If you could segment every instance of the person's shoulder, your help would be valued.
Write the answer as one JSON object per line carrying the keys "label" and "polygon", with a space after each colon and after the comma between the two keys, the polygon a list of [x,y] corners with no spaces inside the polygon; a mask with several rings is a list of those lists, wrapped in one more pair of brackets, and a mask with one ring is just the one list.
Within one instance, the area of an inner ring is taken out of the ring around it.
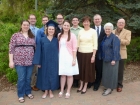
{"label": "person's shoulder", "polygon": [[131,31],[127,29],[124,28],[123,30],[127,32],[131,33]]}
{"label": "person's shoulder", "polygon": [[79,29],[83,29],[83,27],[79,26],[78,27]]}
{"label": "person's shoulder", "polygon": [[91,27],[89,31],[94,32],[96,32],[96,30],[92,28]]}

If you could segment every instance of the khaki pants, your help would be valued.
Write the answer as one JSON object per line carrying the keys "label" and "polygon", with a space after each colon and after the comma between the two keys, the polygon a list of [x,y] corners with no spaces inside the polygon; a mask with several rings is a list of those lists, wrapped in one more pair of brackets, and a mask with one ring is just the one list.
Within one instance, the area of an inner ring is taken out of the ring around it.
{"label": "khaki pants", "polygon": [[38,71],[38,67],[35,65],[33,69],[31,80],[31,86],[36,86],[37,75]]}

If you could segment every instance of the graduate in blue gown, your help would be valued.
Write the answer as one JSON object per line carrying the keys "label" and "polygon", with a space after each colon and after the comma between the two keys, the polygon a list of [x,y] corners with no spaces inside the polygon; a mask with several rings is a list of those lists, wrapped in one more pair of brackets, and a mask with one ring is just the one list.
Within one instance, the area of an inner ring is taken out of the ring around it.
{"label": "graduate in blue gown", "polygon": [[58,24],[51,20],[49,20],[46,24],[47,28],[46,31],[46,35],[43,36],[45,37],[42,37],[36,47],[35,55],[33,60],[33,64],[38,65],[39,70],[38,68],[37,83],[37,88],[42,89],[40,90],[45,90],[44,94],[43,94],[42,98],[46,98],[47,95],[49,95],[51,99],[53,96],[52,90],[57,90],[59,87],[59,83],[58,66],[58,39],[54,37],[55,33],[55,27],[59,26],[58,25]]}

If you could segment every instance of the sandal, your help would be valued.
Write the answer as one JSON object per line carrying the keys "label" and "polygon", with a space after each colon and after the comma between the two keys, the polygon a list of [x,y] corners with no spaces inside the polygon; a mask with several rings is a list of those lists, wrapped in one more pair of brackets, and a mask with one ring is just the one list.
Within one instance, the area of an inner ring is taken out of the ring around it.
{"label": "sandal", "polygon": [[70,94],[68,93],[66,93],[65,96],[66,99],[70,98]]}
{"label": "sandal", "polygon": [[63,93],[61,92],[59,92],[59,97],[60,99],[63,95]]}
{"label": "sandal", "polygon": [[31,94],[29,94],[26,96],[30,99],[33,99],[35,97]]}
{"label": "sandal", "polygon": [[20,103],[24,103],[25,101],[23,97],[21,97],[18,99]]}

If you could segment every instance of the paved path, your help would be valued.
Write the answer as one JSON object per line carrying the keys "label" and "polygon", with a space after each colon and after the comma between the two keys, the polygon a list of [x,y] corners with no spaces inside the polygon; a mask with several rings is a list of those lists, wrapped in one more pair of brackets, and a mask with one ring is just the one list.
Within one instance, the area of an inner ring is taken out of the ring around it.
{"label": "paved path", "polygon": [[0,105],[140,105],[140,80],[139,82],[125,83],[124,86],[123,91],[120,93],[116,92],[116,90],[113,91],[112,94],[111,94],[107,96],[103,96],[101,95],[103,91],[103,87],[101,86],[99,90],[96,92],[93,91],[92,88],[87,90],[86,94],[81,94],[76,92],[77,89],[76,88],[72,88],[71,97],[69,99],[65,99],[64,96],[62,98],[58,98],[58,95],[59,91],[55,91],[54,93],[55,97],[51,99],[48,96],[46,99],[42,99],[41,97],[43,93],[41,92],[43,91],[36,91],[38,92],[33,91],[34,97],[35,95],[34,99],[31,100],[26,97],[25,99],[25,103],[19,103],[17,97],[16,92],[11,91],[7,92],[0,92]]}

